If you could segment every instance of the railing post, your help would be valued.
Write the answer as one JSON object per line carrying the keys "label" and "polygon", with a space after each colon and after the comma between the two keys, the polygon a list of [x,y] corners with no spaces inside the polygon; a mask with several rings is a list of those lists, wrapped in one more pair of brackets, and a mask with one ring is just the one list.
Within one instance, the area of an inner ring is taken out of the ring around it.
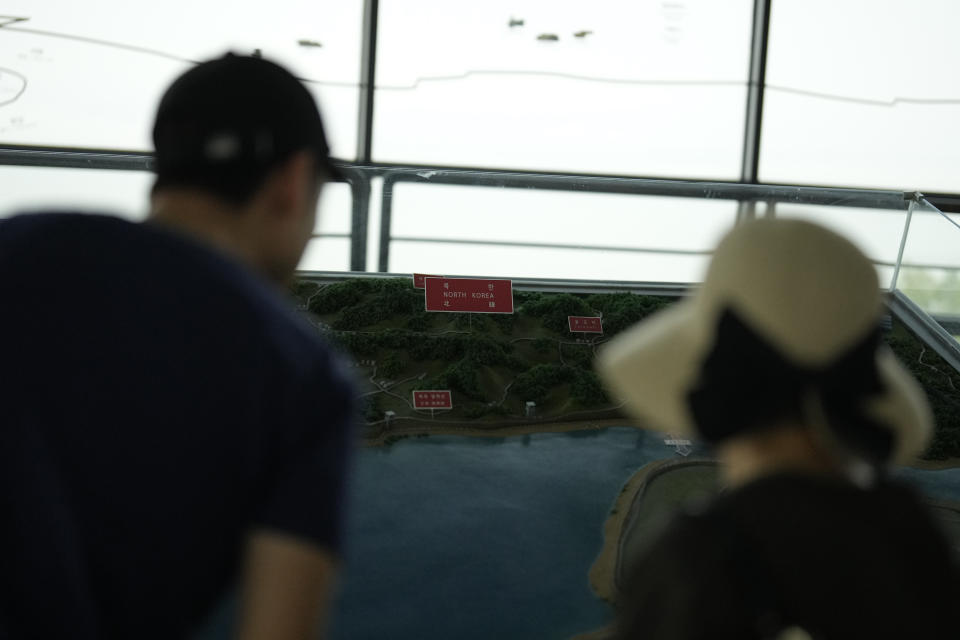
{"label": "railing post", "polygon": [[389,259],[391,235],[392,200],[395,181],[395,176],[387,172],[383,177],[383,182],[381,202],[380,239],[378,272],[388,272],[389,268]]}
{"label": "railing post", "polygon": [[771,0],[754,0],[753,32],[749,67],[747,100],[741,173],[741,182],[753,184],[758,182],[759,153],[765,88],[766,63]]}
{"label": "railing post", "polygon": [[766,208],[764,213],[764,217],[772,219],[776,217],[776,204],[777,204],[775,200],[768,200],[766,203]]}
{"label": "railing post", "polygon": [[738,225],[756,218],[756,201],[740,201],[738,205],[736,217],[736,223]]}
{"label": "railing post", "polygon": [[357,172],[349,178],[353,202],[351,228],[351,252],[350,271],[366,271],[368,222],[371,191],[370,178],[364,174]]}
{"label": "railing post", "polygon": [[357,162],[363,165],[371,163],[375,83],[378,20],[379,0],[365,0],[364,4],[359,97],[357,151],[356,156]]}
{"label": "railing post", "polygon": [[903,256],[914,209],[922,195],[916,192],[911,195],[907,211],[905,222],[897,257],[889,289],[891,292],[896,290],[899,274],[901,267]]}

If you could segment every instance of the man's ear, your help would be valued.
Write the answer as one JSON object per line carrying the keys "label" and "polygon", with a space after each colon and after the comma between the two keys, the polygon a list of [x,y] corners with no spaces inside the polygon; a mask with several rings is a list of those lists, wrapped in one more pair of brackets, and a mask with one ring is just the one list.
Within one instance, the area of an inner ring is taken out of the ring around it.
{"label": "man's ear", "polygon": [[312,197],[316,184],[316,172],[314,159],[308,151],[304,150],[295,153],[275,169],[267,181],[267,192],[272,215],[288,216],[304,210],[304,199]]}

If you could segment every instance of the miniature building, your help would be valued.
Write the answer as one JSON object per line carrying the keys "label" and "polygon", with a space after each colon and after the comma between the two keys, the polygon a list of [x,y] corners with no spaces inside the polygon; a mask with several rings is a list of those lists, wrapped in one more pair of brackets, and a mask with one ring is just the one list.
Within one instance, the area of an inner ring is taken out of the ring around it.
{"label": "miniature building", "polygon": [[532,401],[527,401],[525,404],[525,416],[528,418],[536,417],[536,403]]}

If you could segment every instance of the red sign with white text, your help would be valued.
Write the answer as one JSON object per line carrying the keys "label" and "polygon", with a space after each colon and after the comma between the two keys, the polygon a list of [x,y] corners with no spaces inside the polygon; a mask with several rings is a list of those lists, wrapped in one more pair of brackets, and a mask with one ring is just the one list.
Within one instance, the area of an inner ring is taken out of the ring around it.
{"label": "red sign with white text", "polygon": [[440,312],[493,313],[513,314],[512,280],[432,277],[425,278],[425,290],[426,310]]}
{"label": "red sign with white text", "polygon": [[441,277],[441,276],[413,273],[413,283],[414,288],[423,289],[425,288],[425,278],[432,277]]}
{"label": "red sign with white text", "polygon": [[573,332],[594,333],[603,333],[602,326],[602,317],[590,317],[568,316],[569,331]]}
{"label": "red sign with white text", "polygon": [[413,393],[413,405],[415,409],[452,409],[452,399],[450,390],[415,390]]}

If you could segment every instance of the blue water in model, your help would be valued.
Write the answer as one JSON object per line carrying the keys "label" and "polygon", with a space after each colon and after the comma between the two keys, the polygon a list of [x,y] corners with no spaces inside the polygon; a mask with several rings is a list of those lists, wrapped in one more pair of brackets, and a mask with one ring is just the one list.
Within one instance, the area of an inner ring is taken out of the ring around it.
{"label": "blue water in model", "polygon": [[[610,608],[592,593],[586,576],[603,543],[602,526],[623,483],[644,463],[677,456],[660,435],[624,427],[604,430],[498,438],[443,436],[403,440],[389,447],[361,450],[355,469],[341,599],[334,616],[333,640],[388,638],[397,640],[468,639],[561,639],[605,625],[610,619]],[[960,469],[944,471],[903,470],[897,474],[937,498],[960,500]]]}
{"label": "blue water in model", "polygon": [[[566,639],[572,635],[598,628],[610,621],[611,609],[591,592],[587,574],[603,543],[602,526],[622,485],[641,465],[657,460],[678,456],[659,434],[622,427],[603,430],[500,438],[445,436],[405,439],[391,446],[359,450],[355,465],[340,598],[334,612],[332,640],[450,640]],[[960,470],[922,471],[903,469],[894,474],[938,499],[960,500]],[[235,603],[229,603],[197,638],[226,638]],[[707,452],[697,447],[694,456]]]}
{"label": "blue water in model", "polygon": [[447,436],[403,440],[390,447],[363,450],[356,465],[343,590],[332,638],[460,639],[561,638],[602,626],[610,617],[609,607],[593,595],[586,575],[602,544],[602,525],[622,485],[643,463],[676,455],[657,435],[628,428],[558,434],[540,434],[495,439]]}

